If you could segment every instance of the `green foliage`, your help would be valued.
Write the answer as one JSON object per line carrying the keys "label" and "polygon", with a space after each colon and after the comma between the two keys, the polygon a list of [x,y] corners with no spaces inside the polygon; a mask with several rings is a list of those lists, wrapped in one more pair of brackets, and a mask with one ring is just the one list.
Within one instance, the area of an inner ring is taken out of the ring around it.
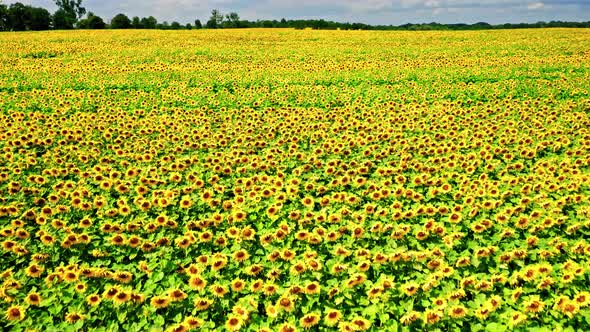
{"label": "green foliage", "polygon": [[53,0],[58,8],[58,9],[53,16],[53,25],[54,29],[72,29],[79,19],[86,13],[86,9],[82,5],[82,0]]}
{"label": "green foliage", "polygon": [[87,16],[87,18],[79,20],[78,23],[78,27],[81,29],[103,29],[107,26],[106,25],[102,18],[98,16],[91,12],[89,12]]}
{"label": "green foliage", "polygon": [[52,23],[53,29],[59,30],[66,29],[73,29],[74,25],[77,21],[63,9],[59,9],[53,14],[52,19]]}
{"label": "green foliage", "polygon": [[157,25],[157,20],[155,17],[151,16],[147,17],[145,17],[141,19],[141,26],[146,29],[155,29]]}
{"label": "green foliage", "polygon": [[206,24],[206,27],[210,29],[214,29],[222,27],[224,15],[217,9],[213,9],[210,17]]}
{"label": "green foliage", "polygon": [[194,25],[195,29],[202,29],[202,27],[203,27],[201,22],[198,18],[196,21],[195,19]]}
{"label": "green foliage", "polygon": [[110,26],[111,29],[128,29],[132,27],[131,22],[131,20],[125,14],[121,13],[119,13],[111,19]]}
{"label": "green foliage", "polygon": [[19,2],[15,2],[8,7],[0,3],[0,31],[7,30],[19,31],[34,30],[47,30],[50,26],[50,15],[48,11],[42,8],[25,5]]}

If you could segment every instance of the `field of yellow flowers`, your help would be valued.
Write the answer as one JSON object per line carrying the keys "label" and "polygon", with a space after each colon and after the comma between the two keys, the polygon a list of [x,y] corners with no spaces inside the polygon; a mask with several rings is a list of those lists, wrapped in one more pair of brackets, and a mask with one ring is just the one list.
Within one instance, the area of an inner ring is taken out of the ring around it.
{"label": "field of yellow flowers", "polygon": [[589,331],[590,323],[590,30],[575,29],[451,32],[308,31],[255,29],[212,31],[79,31],[0,34],[0,329],[20,331],[177,331],[468,331]]}

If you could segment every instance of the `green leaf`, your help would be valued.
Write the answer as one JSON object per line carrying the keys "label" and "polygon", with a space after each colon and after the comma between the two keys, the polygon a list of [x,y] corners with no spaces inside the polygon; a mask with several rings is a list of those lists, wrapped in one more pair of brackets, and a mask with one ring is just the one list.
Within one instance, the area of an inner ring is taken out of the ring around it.
{"label": "green leaf", "polygon": [[375,318],[379,310],[379,309],[376,305],[372,305],[367,307],[363,310],[363,314],[372,318]]}
{"label": "green leaf", "polygon": [[127,315],[127,311],[123,310],[117,312],[117,317],[120,323],[121,322],[125,322],[126,317]]}
{"label": "green leaf", "polygon": [[485,331],[488,332],[499,332],[506,331],[507,327],[506,326],[499,323],[493,322],[492,323],[488,323],[485,328]]}
{"label": "green leaf", "polygon": [[155,282],[157,282],[163,279],[165,275],[164,272],[159,272],[155,274],[154,274],[151,279]]}
{"label": "green leaf", "polygon": [[77,321],[74,325],[74,330],[76,330],[76,331],[81,329],[84,324],[84,321],[82,320]]}
{"label": "green leaf", "polygon": [[381,318],[380,318],[383,324],[386,324],[387,322],[391,322],[388,329],[386,330],[393,332],[397,332],[398,330],[399,329],[397,320],[394,319],[390,320],[389,319],[389,315],[385,313],[386,314],[382,314]]}
{"label": "green leaf", "polygon": [[161,315],[156,315],[154,319],[154,325],[158,327],[160,327],[164,326],[165,322],[165,320],[163,316]]}

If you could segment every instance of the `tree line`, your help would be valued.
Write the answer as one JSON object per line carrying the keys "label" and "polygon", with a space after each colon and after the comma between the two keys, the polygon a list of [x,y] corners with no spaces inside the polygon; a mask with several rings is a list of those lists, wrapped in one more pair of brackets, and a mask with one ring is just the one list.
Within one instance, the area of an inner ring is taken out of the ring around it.
{"label": "tree line", "polygon": [[240,19],[238,13],[234,12],[223,14],[217,9],[212,10],[211,15],[204,25],[198,18],[193,22],[184,24],[174,21],[170,23],[166,21],[160,22],[153,16],[140,18],[136,16],[131,18],[122,13],[116,15],[107,23],[100,17],[91,12],[87,12],[82,5],[82,0],[54,0],[58,8],[53,14],[44,8],[27,5],[17,2],[9,6],[0,3],[0,31],[33,31],[54,29],[59,30],[76,28],[81,29],[170,29],[174,30],[185,29],[199,29],[203,28],[212,29],[243,28],[282,28],[334,30],[338,29],[345,30],[469,30],[568,27],[586,28],[590,27],[590,22],[568,22],[558,21],[514,24],[510,23],[494,25],[483,22],[472,24],[442,24],[434,22],[430,23],[394,25],[372,25],[361,23],[343,23],[320,19],[294,20],[260,20],[252,21]]}

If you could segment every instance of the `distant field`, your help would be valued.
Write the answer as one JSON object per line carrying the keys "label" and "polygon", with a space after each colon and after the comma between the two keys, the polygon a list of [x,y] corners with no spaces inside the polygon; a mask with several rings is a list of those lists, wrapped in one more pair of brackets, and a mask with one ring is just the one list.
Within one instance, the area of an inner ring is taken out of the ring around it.
{"label": "distant field", "polygon": [[0,34],[0,329],[50,331],[240,330],[249,331],[506,331],[589,331],[590,319],[590,29],[552,29],[448,32],[310,31],[253,29],[212,31],[79,31]]}

